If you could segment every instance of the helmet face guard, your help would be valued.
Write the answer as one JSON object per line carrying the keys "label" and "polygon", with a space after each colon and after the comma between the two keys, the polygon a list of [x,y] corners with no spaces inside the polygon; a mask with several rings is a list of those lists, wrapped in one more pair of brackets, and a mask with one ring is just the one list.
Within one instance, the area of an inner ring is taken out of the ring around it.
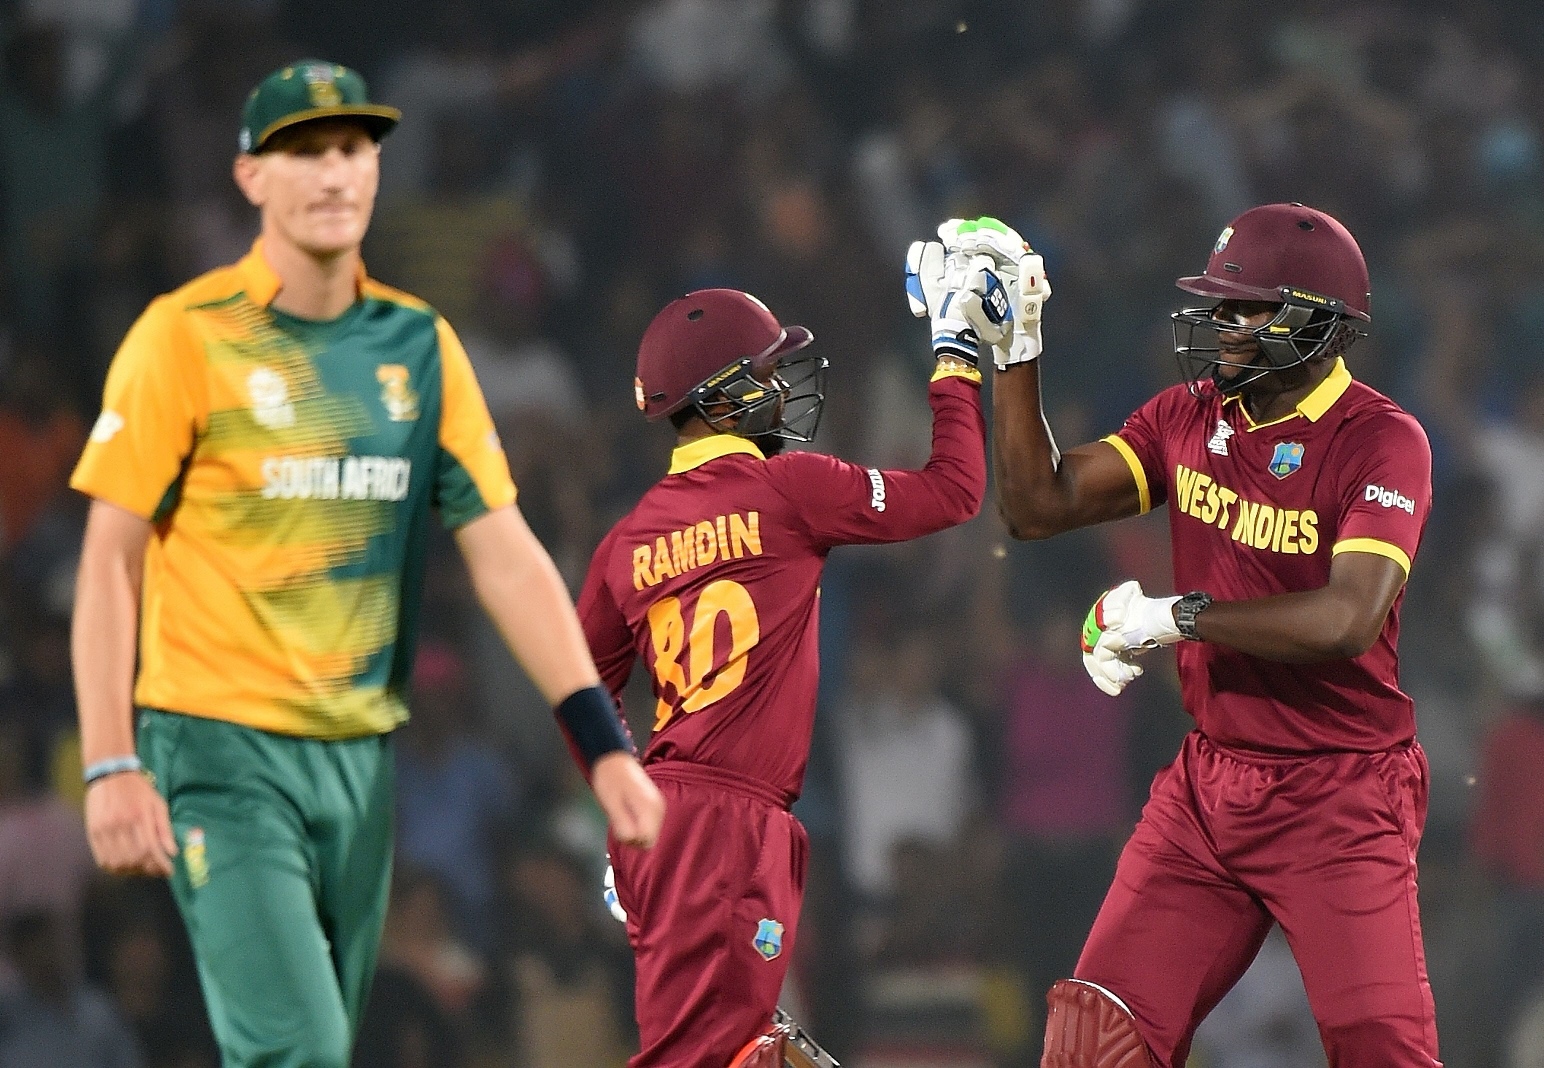
{"label": "helmet face guard", "polygon": [[823,405],[827,359],[795,349],[776,356],[769,380],[764,381],[756,376],[758,366],[765,367],[766,354],[742,358],[704,381],[689,393],[685,403],[716,431],[749,439],[772,438],[801,443],[813,442]]}
{"label": "helmet face guard", "polygon": [[[1341,355],[1364,330],[1354,324],[1341,300],[1286,286],[1279,290],[1280,306],[1269,321],[1252,329],[1214,317],[1222,302],[1207,307],[1182,309],[1172,313],[1175,358],[1192,395],[1200,396],[1211,389],[1224,396],[1235,395],[1267,375],[1303,365],[1318,358]],[[1258,347],[1253,358],[1243,363],[1224,357],[1220,333],[1251,336]],[[1240,372],[1230,378],[1222,373],[1226,368],[1239,368]]]}

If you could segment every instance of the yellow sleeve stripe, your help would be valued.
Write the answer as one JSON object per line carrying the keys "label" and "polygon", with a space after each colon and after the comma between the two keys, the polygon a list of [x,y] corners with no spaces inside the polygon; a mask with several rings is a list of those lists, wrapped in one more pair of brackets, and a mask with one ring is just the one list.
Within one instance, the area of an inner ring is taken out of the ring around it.
{"label": "yellow sleeve stripe", "polygon": [[936,382],[949,377],[959,377],[979,386],[983,381],[982,374],[978,369],[962,363],[939,361],[929,382]]}
{"label": "yellow sleeve stripe", "polygon": [[1134,478],[1139,493],[1139,514],[1146,514],[1151,509],[1151,497],[1147,477],[1139,459],[1129,445],[1117,435],[1111,434],[1100,440],[1112,445],[1125,461]]}
{"label": "yellow sleeve stripe", "polygon": [[1332,556],[1347,552],[1362,552],[1382,556],[1392,560],[1399,564],[1408,578],[1411,567],[1411,559],[1400,547],[1378,539],[1362,537],[1345,539],[1336,543],[1332,549]]}
{"label": "yellow sleeve stripe", "polygon": [[468,358],[457,336],[443,318],[436,318],[436,328],[440,346],[443,387],[443,400],[439,443],[464,469],[475,485],[487,510],[491,511],[513,503],[517,495],[507,461]]}

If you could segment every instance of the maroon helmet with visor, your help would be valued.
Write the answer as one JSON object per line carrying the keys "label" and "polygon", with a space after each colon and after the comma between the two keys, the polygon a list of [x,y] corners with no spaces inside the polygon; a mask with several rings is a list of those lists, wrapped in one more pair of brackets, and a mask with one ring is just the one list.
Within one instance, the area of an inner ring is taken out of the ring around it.
{"label": "maroon helmet with visor", "polygon": [[646,329],[639,347],[635,384],[635,403],[650,421],[671,416],[690,408],[717,431],[749,438],[769,437],[805,442],[813,439],[822,406],[826,359],[811,354],[795,355],[811,343],[814,334],[803,326],[783,327],[760,299],[733,289],[704,289],[676,299],[659,312]]}
{"label": "maroon helmet with visor", "polygon": [[[1221,393],[1233,394],[1268,374],[1301,365],[1319,357],[1340,355],[1366,329],[1359,324],[1370,322],[1370,285],[1366,262],[1356,240],[1339,221],[1325,213],[1298,203],[1279,203],[1252,208],[1236,218],[1218,235],[1204,274],[1177,279],[1178,289],[1218,301],[1266,302],[1280,306],[1270,321],[1251,329],[1215,315],[1217,305],[1174,312],[1175,354],[1194,393],[1207,376]],[[1216,332],[1252,335],[1259,349],[1246,365],[1249,369],[1230,378],[1220,373],[1223,368],[1240,366],[1239,361],[1227,358]]]}

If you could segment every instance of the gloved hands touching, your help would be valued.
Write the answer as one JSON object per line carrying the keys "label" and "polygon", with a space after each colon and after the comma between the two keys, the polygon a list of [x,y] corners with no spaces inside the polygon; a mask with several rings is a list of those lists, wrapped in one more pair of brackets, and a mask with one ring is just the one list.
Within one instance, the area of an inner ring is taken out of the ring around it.
{"label": "gloved hands touching", "polygon": [[[974,367],[978,364],[981,335],[977,326],[966,318],[967,305],[964,300],[966,283],[982,275],[981,286],[986,287],[985,275],[990,274],[991,259],[986,256],[949,255],[941,241],[915,241],[908,249],[905,268],[907,298],[913,315],[931,320],[932,346],[936,357],[953,357]],[[990,336],[1001,338],[1006,327],[999,325],[991,329]],[[1007,314],[1007,302],[1005,293],[998,302]]]}
{"label": "gloved hands touching", "polygon": [[[950,219],[940,226],[939,235],[952,260],[957,257],[967,275],[961,313],[982,340],[992,346],[993,363],[1000,370],[1038,358],[1043,348],[1040,327],[1044,303],[1052,293],[1042,260],[1013,228],[992,217],[985,216],[972,220]],[[1000,287],[1007,298],[1008,310],[1004,315],[997,305],[996,287]],[[990,260],[990,265],[981,264],[982,256]],[[1006,329],[999,325],[1011,319]]]}
{"label": "gloved hands touching", "polygon": [[1118,696],[1129,683],[1142,674],[1142,669],[1132,659],[1150,649],[1177,643],[1184,639],[1174,620],[1173,607],[1180,597],[1150,598],[1144,595],[1138,581],[1129,580],[1103,593],[1090,609],[1083,626],[1081,641],[1085,669],[1098,687],[1111,696]]}

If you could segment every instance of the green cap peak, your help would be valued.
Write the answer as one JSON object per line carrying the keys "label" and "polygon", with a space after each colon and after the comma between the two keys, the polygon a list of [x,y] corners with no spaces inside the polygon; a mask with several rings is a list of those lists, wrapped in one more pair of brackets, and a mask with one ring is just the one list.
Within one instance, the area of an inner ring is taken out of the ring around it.
{"label": "green cap peak", "polygon": [[346,117],[359,119],[377,141],[385,136],[400,120],[401,114],[397,108],[371,103],[364,80],[358,73],[344,66],[320,60],[306,59],[288,65],[270,74],[251,92],[244,107],[238,146],[243,153],[260,152],[274,133],[300,123],[325,118]]}

